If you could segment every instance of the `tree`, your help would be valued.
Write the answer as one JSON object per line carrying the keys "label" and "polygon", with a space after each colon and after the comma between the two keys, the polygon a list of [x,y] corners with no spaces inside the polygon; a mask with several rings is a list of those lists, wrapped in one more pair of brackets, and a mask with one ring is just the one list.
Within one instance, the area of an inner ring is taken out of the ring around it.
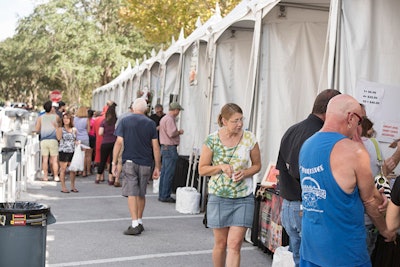
{"label": "tree", "polygon": [[125,0],[125,5],[121,10],[121,14],[127,21],[132,23],[144,36],[149,42],[159,44],[161,43],[168,44],[173,36],[177,37],[181,29],[184,29],[185,37],[195,30],[195,25],[196,21],[199,16],[205,21],[209,19],[215,11],[216,2],[219,2],[222,16],[228,14],[241,0],[220,1],[216,0],[148,0],[144,1],[140,0]]}
{"label": "tree", "polygon": [[57,89],[63,92],[63,101],[72,104],[90,105],[93,90],[98,87],[109,82],[118,75],[121,69],[151,50],[151,46],[144,41],[143,37],[130,26],[119,18],[120,0],[99,1],[95,0],[51,0],[44,4],[37,6],[31,15],[20,20],[17,29],[17,34],[13,37],[0,44],[0,72],[0,91],[9,93],[6,98],[26,97],[34,104],[39,105],[48,99],[50,91]]}

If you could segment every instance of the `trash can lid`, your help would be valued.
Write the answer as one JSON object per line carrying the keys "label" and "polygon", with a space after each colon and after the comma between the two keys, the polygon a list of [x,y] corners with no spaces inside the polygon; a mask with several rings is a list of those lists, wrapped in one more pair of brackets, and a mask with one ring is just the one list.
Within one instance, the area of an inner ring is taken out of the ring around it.
{"label": "trash can lid", "polygon": [[43,213],[43,211],[49,211],[50,207],[47,205],[39,203],[33,202],[7,202],[5,203],[0,203],[0,211],[1,213],[5,212],[9,212],[13,213],[18,212],[30,212],[39,211]]}
{"label": "trash can lid", "polygon": [[55,223],[56,220],[50,211],[50,207],[47,205],[34,202],[11,202],[9,203],[0,203],[0,226],[9,225],[33,225],[31,226],[40,225],[45,226],[43,225]]}

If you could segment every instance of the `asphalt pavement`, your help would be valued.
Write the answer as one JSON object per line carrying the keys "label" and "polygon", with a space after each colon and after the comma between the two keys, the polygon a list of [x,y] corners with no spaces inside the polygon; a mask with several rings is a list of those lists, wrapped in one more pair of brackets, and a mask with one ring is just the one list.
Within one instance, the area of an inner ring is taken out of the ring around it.
{"label": "asphalt pavement", "polygon": [[[213,239],[212,230],[205,228],[202,223],[203,214],[183,214],[175,211],[175,204],[158,202],[158,195],[153,193],[151,181],[148,186],[143,223],[145,231],[137,236],[129,236],[123,235],[123,231],[130,225],[131,221],[127,206],[127,199],[121,196],[121,188],[110,186],[106,183],[94,184],[95,175],[86,177],[77,177],[76,185],[78,193],[61,193],[60,183],[35,181],[20,198],[25,201],[32,201],[49,205],[52,213],[56,218],[56,223],[47,225],[46,263],[47,267],[72,266],[106,266],[110,267],[141,266],[147,266],[151,267],[166,266],[199,267],[212,266],[212,255]],[[250,243],[244,242],[241,255],[241,266],[264,267],[271,266],[272,257]]]}

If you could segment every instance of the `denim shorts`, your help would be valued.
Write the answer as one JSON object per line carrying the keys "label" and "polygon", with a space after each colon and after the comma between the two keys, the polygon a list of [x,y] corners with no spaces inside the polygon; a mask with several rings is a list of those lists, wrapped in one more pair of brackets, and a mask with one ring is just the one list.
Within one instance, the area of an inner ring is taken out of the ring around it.
{"label": "denim shorts", "polygon": [[246,197],[240,198],[225,198],[219,197],[211,194],[208,196],[207,211],[207,226],[210,228],[221,228],[233,226],[238,226],[250,228],[252,227],[254,211],[254,202],[255,202],[253,194]]}

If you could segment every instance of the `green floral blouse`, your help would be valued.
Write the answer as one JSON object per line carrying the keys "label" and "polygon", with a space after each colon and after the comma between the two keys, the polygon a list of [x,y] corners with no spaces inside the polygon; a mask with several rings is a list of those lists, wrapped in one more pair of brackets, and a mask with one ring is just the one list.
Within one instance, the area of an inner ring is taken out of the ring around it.
{"label": "green floral blouse", "polygon": [[[251,166],[250,152],[254,147],[257,141],[253,133],[249,131],[244,131],[242,139],[236,147],[227,147],[222,144],[217,131],[210,134],[206,139],[204,143],[213,152],[212,161],[212,165],[228,164],[234,167],[233,168],[234,172],[244,169],[246,169]],[[253,184],[252,177],[248,177],[238,182],[233,181],[231,177],[229,177],[224,173],[212,175],[208,184],[208,192],[217,196],[227,198],[238,198],[245,197],[251,194],[253,190]]]}

